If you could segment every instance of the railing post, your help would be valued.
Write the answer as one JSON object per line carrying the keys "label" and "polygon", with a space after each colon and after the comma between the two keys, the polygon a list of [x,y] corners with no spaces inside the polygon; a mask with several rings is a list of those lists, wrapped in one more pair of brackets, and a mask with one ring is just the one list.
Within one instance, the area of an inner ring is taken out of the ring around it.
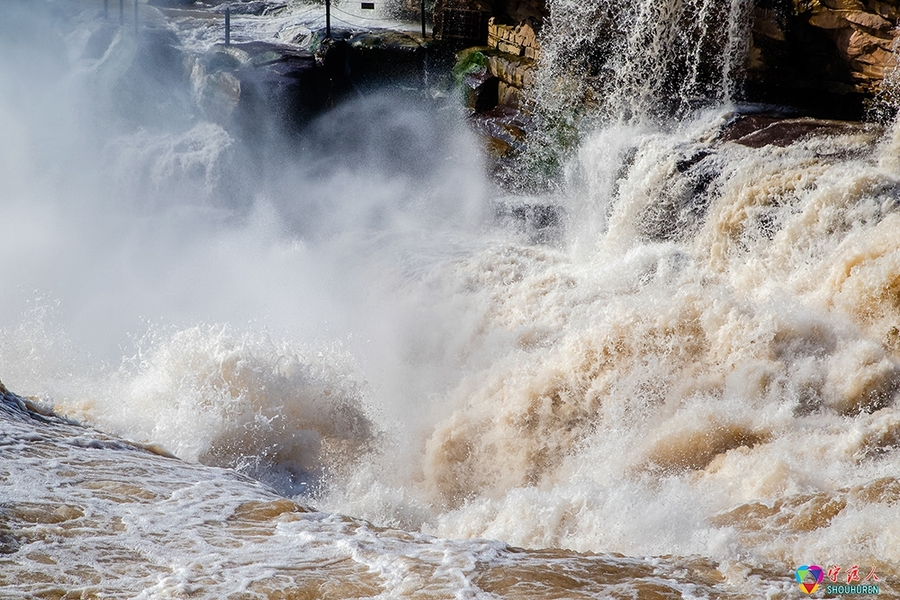
{"label": "railing post", "polygon": [[426,36],[426,17],[425,4],[425,0],[421,0],[421,30],[423,42]]}
{"label": "railing post", "polygon": [[331,31],[330,8],[330,0],[325,0],[326,14],[326,38],[329,39],[331,38]]}
{"label": "railing post", "polygon": [[109,16],[109,0],[104,0],[104,19],[108,20]]}
{"label": "railing post", "polygon": [[230,8],[226,7],[225,14],[225,45],[228,46],[230,45]]}
{"label": "railing post", "polygon": [[125,24],[124,23],[124,0],[119,0],[120,18],[120,26]]}
{"label": "railing post", "polygon": [[134,0],[134,21],[135,33],[138,34],[139,30],[139,0]]}

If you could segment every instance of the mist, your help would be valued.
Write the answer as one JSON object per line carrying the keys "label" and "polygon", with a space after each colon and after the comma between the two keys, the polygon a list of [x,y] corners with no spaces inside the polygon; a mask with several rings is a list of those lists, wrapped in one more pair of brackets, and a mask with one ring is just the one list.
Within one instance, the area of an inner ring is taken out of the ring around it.
{"label": "mist", "polygon": [[[275,122],[260,122],[251,141],[242,138],[240,129],[211,119],[191,96],[192,55],[178,44],[176,31],[148,12],[148,25],[136,37],[132,29],[104,22],[100,3],[11,3],[0,29],[0,217],[8,228],[0,243],[0,266],[5,286],[0,298],[3,382],[21,393],[35,395],[68,415],[141,441],[160,442],[184,458],[240,468],[250,460],[239,449],[216,454],[229,434],[191,421],[224,396],[247,393],[247,380],[201,401],[190,411],[185,373],[163,393],[154,374],[200,353],[220,369],[223,353],[236,352],[242,365],[262,360],[255,368],[301,389],[311,381],[351,391],[334,393],[368,424],[359,431],[369,444],[376,431],[393,428],[404,444],[422,444],[415,431],[430,417],[436,397],[459,379],[459,324],[466,310],[431,272],[482,238],[491,226],[487,202],[491,188],[482,175],[481,157],[453,101],[384,90],[334,106],[296,132],[280,132]],[[311,473],[321,471],[321,428],[294,455],[277,458],[305,486]],[[298,400],[286,389],[260,409],[272,419]],[[288,362],[307,372],[302,384],[284,371]],[[202,396],[211,381],[199,376],[191,389]],[[272,476],[270,482],[288,492],[298,490]]]}

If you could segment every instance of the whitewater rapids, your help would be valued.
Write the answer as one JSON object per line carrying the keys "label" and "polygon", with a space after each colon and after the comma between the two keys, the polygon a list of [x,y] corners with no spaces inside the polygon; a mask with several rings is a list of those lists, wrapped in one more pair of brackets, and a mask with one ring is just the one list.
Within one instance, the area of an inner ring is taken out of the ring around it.
{"label": "whitewater rapids", "polygon": [[[31,62],[0,62],[0,192],[2,196],[0,373],[7,387],[30,401],[3,394],[0,457],[0,585],[14,597],[121,596],[144,598],[427,597],[786,597],[795,592],[794,569],[810,563],[877,570],[883,595],[894,593],[900,558],[900,411],[895,400],[900,389],[900,131],[895,125],[825,124],[766,145],[728,132],[742,111],[729,102],[670,121],[611,119],[585,135],[556,192],[539,199],[563,214],[559,234],[545,245],[493,212],[501,193],[483,178],[477,147],[456,109],[432,100],[418,104],[385,93],[346,103],[310,126],[305,148],[282,159],[261,160],[225,127],[194,112],[137,126],[115,107],[117,62],[134,50],[123,31],[103,57],[88,60],[30,49],[45,70],[35,76]],[[33,25],[53,49],[80,48],[79,39]],[[30,46],[6,30],[0,49],[7,58]]]}

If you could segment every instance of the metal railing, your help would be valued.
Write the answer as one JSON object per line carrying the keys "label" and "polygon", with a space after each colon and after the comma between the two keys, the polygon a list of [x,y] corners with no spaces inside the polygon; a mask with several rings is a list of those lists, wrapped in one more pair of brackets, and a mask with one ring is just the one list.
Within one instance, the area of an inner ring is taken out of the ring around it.
{"label": "metal railing", "polygon": [[[139,0],[133,0],[134,14],[134,22],[135,32],[137,33],[139,29]],[[124,26],[125,22],[125,12],[124,7],[125,3],[124,0],[119,0],[119,22],[120,26]],[[109,0],[104,0],[104,10],[103,8],[104,19],[109,20]]]}
{"label": "metal railing", "polygon": [[[231,14],[230,7],[226,7],[224,15],[225,39],[225,46],[231,45]],[[326,38],[331,39],[331,0],[325,0],[326,34]],[[426,9],[425,0],[420,0],[421,22],[421,32],[423,39],[426,37]],[[136,34],[139,30],[139,0],[132,0],[134,9],[134,26]],[[119,0],[119,22],[120,26],[124,26],[125,22],[125,0]],[[109,10],[109,0],[104,0],[103,16],[107,21],[110,17]],[[374,2],[363,2],[363,8],[374,9]]]}

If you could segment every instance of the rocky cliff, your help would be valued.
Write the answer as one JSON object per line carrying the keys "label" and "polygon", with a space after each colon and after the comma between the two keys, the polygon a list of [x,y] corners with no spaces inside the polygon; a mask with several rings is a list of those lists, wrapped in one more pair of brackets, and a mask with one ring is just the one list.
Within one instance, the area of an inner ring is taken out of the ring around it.
{"label": "rocky cliff", "polygon": [[874,107],[879,99],[890,93],[895,85],[897,61],[894,52],[898,36],[897,25],[900,18],[900,0],[758,0],[752,13],[752,30],[747,68],[746,94],[749,99],[797,105],[812,112],[834,116],[858,116],[867,109]]}
{"label": "rocky cliff", "polygon": [[[742,99],[753,102],[764,102],[796,106],[806,112],[825,116],[860,118],[888,95],[894,94],[896,64],[894,49],[899,35],[900,0],[754,0],[750,8],[746,59]],[[524,87],[513,74],[524,64],[527,72],[539,54],[539,42],[517,42],[505,34],[513,30],[540,31],[545,21],[554,17],[545,0],[438,0],[435,5],[436,34],[446,33],[446,39],[466,40],[472,45],[488,45],[493,56],[488,71],[501,82],[497,95],[498,104],[521,107]],[[468,30],[460,26],[463,19],[468,19]]]}

